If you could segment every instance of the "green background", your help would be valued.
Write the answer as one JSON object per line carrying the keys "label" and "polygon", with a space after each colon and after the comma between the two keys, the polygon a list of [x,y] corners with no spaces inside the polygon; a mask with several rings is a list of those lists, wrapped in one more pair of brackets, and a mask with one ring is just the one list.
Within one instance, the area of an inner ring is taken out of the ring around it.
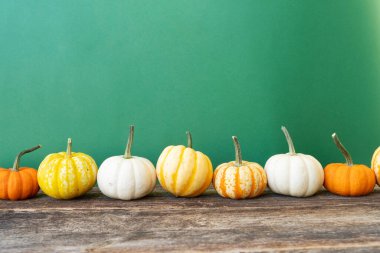
{"label": "green background", "polygon": [[331,139],[331,134],[336,131],[353,156],[354,162],[369,164],[373,151],[380,143],[380,31],[380,10],[378,1],[324,0],[259,0],[239,1],[207,0],[68,1],[0,1],[0,103],[1,117],[0,166],[10,167],[18,151],[41,143],[44,148],[24,158],[23,165],[37,166],[48,153],[65,150],[67,137],[73,137],[73,150],[91,154],[99,164],[108,156],[123,154],[130,124],[136,124],[134,154],[147,157],[155,164],[162,149],[169,144],[186,144],[185,130],[193,132],[194,148],[210,156],[214,166],[234,158],[231,136],[238,135],[242,146],[243,159],[257,161],[263,165],[271,155],[287,152],[287,145],[280,129],[280,125],[286,125],[293,138],[297,151],[314,155],[324,165],[329,162],[344,161]]}

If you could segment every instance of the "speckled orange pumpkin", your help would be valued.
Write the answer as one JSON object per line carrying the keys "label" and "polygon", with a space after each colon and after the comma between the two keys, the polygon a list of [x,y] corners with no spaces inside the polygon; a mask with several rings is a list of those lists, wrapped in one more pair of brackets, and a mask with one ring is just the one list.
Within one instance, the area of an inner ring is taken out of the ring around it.
{"label": "speckled orange pumpkin", "polygon": [[254,198],[262,194],[266,188],[267,184],[267,178],[264,169],[257,163],[245,161],[242,161],[241,149],[237,137],[232,136],[235,148],[236,161],[233,161],[219,165],[214,172],[213,183],[214,187],[220,196],[236,199]]}
{"label": "speckled orange pumpkin", "polygon": [[325,177],[324,182],[324,187],[329,191],[335,194],[345,196],[359,196],[366,195],[372,192],[375,186],[376,181],[375,174],[373,170],[364,165],[357,165],[353,164],[352,158],[348,152],[344,147],[339,140],[338,136],[334,133],[332,136],[334,141],[338,148],[342,153],[346,160],[346,163],[332,163],[327,165],[324,170]]}
{"label": "speckled orange pumpkin", "polygon": [[40,145],[32,148],[21,152],[17,155],[16,159],[12,168],[8,169],[0,168],[0,199],[11,200],[22,200],[34,197],[39,191],[39,186],[37,180],[37,170],[31,168],[25,167],[19,168],[20,159],[24,154],[29,153],[41,147]]}

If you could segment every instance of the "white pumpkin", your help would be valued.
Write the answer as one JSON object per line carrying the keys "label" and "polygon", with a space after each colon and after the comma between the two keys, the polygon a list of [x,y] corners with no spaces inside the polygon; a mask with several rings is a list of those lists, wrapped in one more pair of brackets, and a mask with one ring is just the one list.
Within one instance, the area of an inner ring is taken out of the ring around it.
{"label": "white pumpkin", "polygon": [[152,192],[156,184],[156,174],[154,166],[148,159],[131,155],[131,146],[133,141],[134,127],[130,126],[130,133],[125,154],[122,156],[114,156],[107,159],[100,165],[97,177],[98,187],[103,194],[111,198],[126,200],[131,200],[141,198]]}
{"label": "white pumpkin", "polygon": [[269,188],[275,193],[297,197],[305,197],[312,196],[321,189],[324,181],[324,174],[322,166],[319,161],[312,156],[299,153],[296,154],[292,140],[286,128],[281,128],[284,133],[289,146],[289,153],[285,154],[278,154],[273,156],[266,162],[265,169],[267,176]]}

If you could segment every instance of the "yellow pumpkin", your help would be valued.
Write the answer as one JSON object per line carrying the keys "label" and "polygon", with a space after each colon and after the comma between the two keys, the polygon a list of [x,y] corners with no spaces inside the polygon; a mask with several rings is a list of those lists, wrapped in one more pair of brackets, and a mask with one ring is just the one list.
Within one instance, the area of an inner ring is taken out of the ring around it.
{"label": "yellow pumpkin", "polygon": [[192,150],[192,140],[190,132],[187,132],[188,142],[188,148],[182,145],[165,147],[158,160],[156,168],[158,179],[162,187],[167,191],[178,197],[195,197],[202,194],[209,186],[212,180],[213,172],[212,164],[209,158],[204,154],[198,151]]}
{"label": "yellow pumpkin", "polygon": [[235,147],[235,151],[236,161],[233,161],[219,165],[216,169],[214,173],[213,185],[220,196],[235,199],[253,198],[262,194],[266,188],[267,184],[267,177],[265,171],[258,163],[243,161],[242,158],[240,146],[237,137],[232,136]]}
{"label": "yellow pumpkin", "polygon": [[37,175],[39,184],[42,191],[49,196],[58,199],[70,199],[78,197],[85,194],[87,192],[95,185],[98,169],[95,161],[90,156],[83,153],[75,153],[71,151],[72,142],[70,138],[69,138],[66,152],[53,153],[47,156],[42,162],[39,167]]}
{"label": "yellow pumpkin", "polygon": [[376,176],[376,181],[379,186],[380,186],[380,147],[378,147],[375,151],[372,158],[371,167],[374,171]]}

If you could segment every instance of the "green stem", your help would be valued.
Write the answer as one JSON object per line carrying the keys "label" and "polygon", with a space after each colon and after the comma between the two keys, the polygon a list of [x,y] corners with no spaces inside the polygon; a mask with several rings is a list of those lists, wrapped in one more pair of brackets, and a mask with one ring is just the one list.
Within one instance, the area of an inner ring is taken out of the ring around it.
{"label": "green stem", "polygon": [[71,157],[72,147],[72,139],[70,138],[68,138],[67,144],[67,148],[66,155],[67,157]]}
{"label": "green stem", "polygon": [[186,133],[187,137],[187,144],[188,142],[187,146],[190,148],[192,148],[192,136],[190,132],[191,131],[187,131]]}
{"label": "green stem", "polygon": [[19,166],[21,158],[24,154],[32,152],[42,147],[43,146],[40,145],[36,146],[32,148],[25,150],[21,152],[17,155],[12,168],[11,170],[14,171],[19,171]]}
{"label": "green stem", "polygon": [[130,125],[130,129],[127,145],[124,156],[125,159],[129,159],[132,158],[131,152],[131,148],[133,143],[134,133],[134,126],[132,125]]}
{"label": "green stem", "polygon": [[291,155],[295,155],[296,153],[293,142],[289,133],[287,129],[285,128],[287,127],[282,126],[281,129],[283,132],[286,138],[289,148],[289,154]]}
{"label": "green stem", "polygon": [[341,152],[346,160],[346,162],[348,166],[352,166],[353,165],[353,161],[351,156],[347,150],[340,141],[336,133],[333,133],[332,136],[333,139],[335,144]]}
{"label": "green stem", "polygon": [[241,166],[242,164],[242,157],[240,143],[239,145],[238,138],[236,136],[232,136],[233,141],[235,149],[235,159],[236,163],[235,161],[236,166]]}

